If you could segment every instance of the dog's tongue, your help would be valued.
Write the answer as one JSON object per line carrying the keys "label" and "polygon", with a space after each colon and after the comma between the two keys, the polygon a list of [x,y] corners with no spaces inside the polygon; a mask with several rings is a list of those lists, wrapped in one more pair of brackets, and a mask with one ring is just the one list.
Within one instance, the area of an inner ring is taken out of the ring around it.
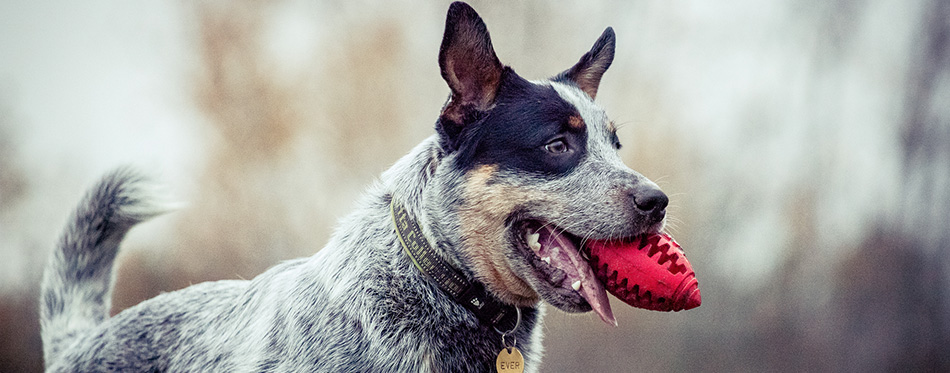
{"label": "dog's tongue", "polygon": [[563,271],[566,275],[561,285],[565,287],[570,286],[580,294],[586,300],[605,323],[616,326],[617,323],[612,313],[606,291],[602,284],[597,278],[588,262],[581,256],[578,249],[573,242],[549,227],[542,227],[537,230],[539,247],[535,245],[537,255],[547,261],[549,257],[549,264]]}

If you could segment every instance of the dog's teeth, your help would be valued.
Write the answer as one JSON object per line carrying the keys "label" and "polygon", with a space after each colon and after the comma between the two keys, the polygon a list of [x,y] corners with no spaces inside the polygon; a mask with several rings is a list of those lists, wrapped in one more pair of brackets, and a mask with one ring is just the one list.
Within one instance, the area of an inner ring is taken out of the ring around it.
{"label": "dog's teeth", "polygon": [[575,291],[579,291],[581,287],[581,281],[579,280],[572,283],[571,286]]}
{"label": "dog's teeth", "polygon": [[532,250],[536,252],[540,250],[541,246],[539,242],[540,233],[530,233],[525,235],[525,238],[528,245]]}
{"label": "dog's teeth", "polygon": [[542,257],[541,260],[548,264],[550,264],[550,257]]}

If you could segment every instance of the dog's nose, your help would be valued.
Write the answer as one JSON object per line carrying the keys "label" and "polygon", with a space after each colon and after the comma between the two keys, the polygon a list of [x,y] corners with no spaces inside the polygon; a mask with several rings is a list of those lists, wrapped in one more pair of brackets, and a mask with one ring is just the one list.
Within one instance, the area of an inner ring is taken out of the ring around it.
{"label": "dog's nose", "polygon": [[634,195],[634,203],[637,209],[657,221],[662,220],[665,215],[665,210],[669,202],[668,196],[659,189],[651,186],[650,188],[638,190]]}

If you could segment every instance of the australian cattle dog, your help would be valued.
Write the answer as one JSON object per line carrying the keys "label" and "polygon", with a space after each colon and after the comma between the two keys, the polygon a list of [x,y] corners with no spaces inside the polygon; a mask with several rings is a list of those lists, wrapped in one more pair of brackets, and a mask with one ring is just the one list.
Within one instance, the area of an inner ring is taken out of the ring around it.
{"label": "australian cattle dog", "polygon": [[145,192],[148,182],[127,167],[108,174],[90,190],[74,212],[44,273],[41,301],[45,362],[48,371],[241,372],[363,371],[368,372],[484,372],[494,370],[501,351],[520,351],[523,361],[508,363],[529,372],[538,371],[542,357],[542,320],[547,304],[567,312],[597,312],[605,321],[613,322],[602,287],[595,284],[583,250],[585,240],[628,237],[662,230],[668,199],[653,182],[624,165],[617,152],[621,145],[614,124],[594,101],[600,81],[614,57],[615,35],[609,27],[575,65],[548,80],[526,80],[498,60],[484,22],[470,6],[457,2],[449,7],[438,63],[451,93],[436,122],[436,131],[381,175],[337,229],[325,247],[313,256],[280,263],[252,280],[228,280],[202,283],[156,296],[109,318],[115,256],[128,229],[162,211]]}

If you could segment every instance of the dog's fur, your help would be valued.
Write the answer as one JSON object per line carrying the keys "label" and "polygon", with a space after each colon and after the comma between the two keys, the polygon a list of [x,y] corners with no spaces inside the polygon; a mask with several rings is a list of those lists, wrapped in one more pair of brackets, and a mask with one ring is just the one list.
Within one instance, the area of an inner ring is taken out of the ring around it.
{"label": "dog's fur", "polygon": [[160,212],[143,192],[144,180],[128,168],[111,173],[90,191],[74,214],[44,274],[41,307],[45,360],[48,371],[270,371],[477,372],[490,371],[503,344],[498,332],[451,299],[415,267],[400,246],[389,212],[391,198],[398,198],[419,223],[438,254],[473,280],[481,281],[496,298],[522,309],[521,325],[511,335],[524,355],[526,371],[536,371],[540,366],[543,301],[567,312],[586,312],[592,308],[579,293],[555,280],[556,274],[539,270],[541,261],[524,244],[525,223],[553,225],[573,239],[626,237],[662,229],[667,199],[654,184],[625,166],[619,158],[616,130],[601,108],[592,103],[602,76],[614,57],[614,32],[609,28],[575,66],[547,81],[527,81],[497,60],[483,21],[467,4],[455,3],[450,7],[438,62],[452,93],[436,124],[437,134],[423,141],[385,173],[344,220],[325,248],[312,257],[283,262],[250,281],[229,280],[203,283],[156,297],[108,318],[114,263],[120,241],[132,226]]}

